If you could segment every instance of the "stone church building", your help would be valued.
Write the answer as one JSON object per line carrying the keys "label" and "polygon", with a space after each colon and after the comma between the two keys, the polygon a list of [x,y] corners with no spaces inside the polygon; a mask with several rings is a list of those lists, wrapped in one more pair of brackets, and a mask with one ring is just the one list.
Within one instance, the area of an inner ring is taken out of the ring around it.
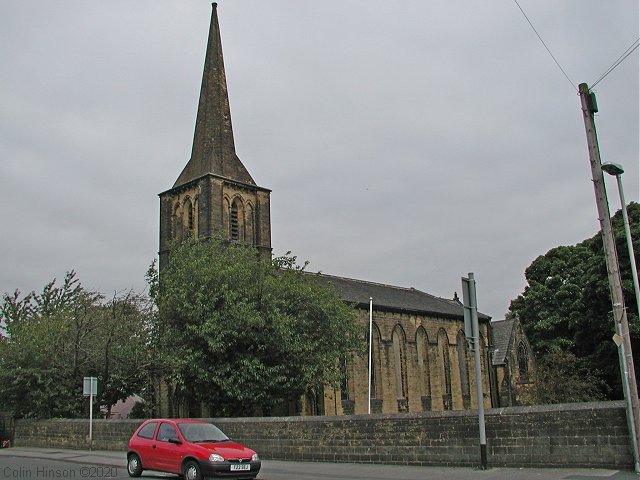
{"label": "stone church building", "polygon": [[492,343],[494,347],[492,360],[495,384],[493,388],[495,397],[494,404],[498,406],[514,406],[520,404],[528,389],[532,387],[535,370],[535,364],[530,344],[518,318],[513,318],[491,322]]}
{"label": "stone church building", "polygon": [[[474,361],[463,332],[463,307],[455,295],[453,299],[440,298],[415,289],[325,275],[344,301],[356,306],[359,321],[368,326],[370,297],[373,302],[371,412],[386,413],[452,410],[477,408]],[[160,194],[160,270],[166,264],[171,242],[190,234],[204,239],[221,235],[230,241],[255,246],[266,254],[271,254],[270,190],[257,184],[236,154],[216,5],[213,7],[191,157],[171,188]],[[284,414],[301,415],[329,415],[362,414],[368,412],[368,359],[356,357],[345,363],[346,379],[339,390],[328,388],[292,403]],[[497,380],[490,317],[479,314],[482,349],[482,377],[485,407],[499,406],[502,398],[509,398],[507,386],[501,389],[497,382],[508,384],[510,370],[502,368],[500,380]],[[188,416],[191,412],[184,408],[168,412],[167,402],[161,400],[159,415]],[[202,410],[200,416],[216,414]]]}

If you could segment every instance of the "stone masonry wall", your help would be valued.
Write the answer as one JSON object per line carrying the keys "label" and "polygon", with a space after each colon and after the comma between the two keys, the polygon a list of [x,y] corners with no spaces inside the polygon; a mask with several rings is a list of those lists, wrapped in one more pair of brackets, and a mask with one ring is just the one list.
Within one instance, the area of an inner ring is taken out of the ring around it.
{"label": "stone masonry wall", "polygon": [[[472,411],[448,411],[385,415],[362,415],[331,417],[301,417],[213,419],[231,438],[256,450],[265,459],[309,461],[356,462],[414,465],[473,466],[479,465],[478,426],[477,412]],[[631,469],[633,465],[623,402],[592,403],[489,409],[485,412],[489,466],[528,467],[589,467]],[[20,420],[15,423],[15,445],[57,448],[87,448],[88,420]],[[96,420],[94,424],[94,449],[121,450],[125,452],[128,438],[139,424],[140,420]]]}

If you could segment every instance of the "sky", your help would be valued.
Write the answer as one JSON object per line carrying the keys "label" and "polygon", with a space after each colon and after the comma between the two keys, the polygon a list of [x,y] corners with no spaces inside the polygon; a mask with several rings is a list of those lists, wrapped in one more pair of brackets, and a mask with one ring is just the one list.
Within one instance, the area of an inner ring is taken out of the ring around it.
{"label": "sky", "polygon": [[[472,271],[477,281],[478,310],[500,320],[526,285],[524,272],[534,259],[557,246],[575,244],[596,234],[599,228],[577,83],[593,84],[638,37],[638,0],[518,0],[520,5],[567,75],[562,73],[513,1],[465,2],[454,0],[346,0],[335,3],[291,0],[220,0],[218,9],[237,154],[259,186],[271,189],[272,246],[275,256],[291,251],[311,271],[418,289],[448,299],[461,290],[461,277]],[[146,289],[144,275],[158,251],[159,193],[171,188],[190,156],[211,8],[209,0],[56,0],[0,0],[0,293],[40,291],[46,283],[74,269],[85,288],[106,293]],[[623,184],[627,202],[639,200],[639,67],[637,50],[595,87],[600,112],[596,119],[602,159],[624,165]],[[621,207],[614,178],[606,179],[612,214]]]}

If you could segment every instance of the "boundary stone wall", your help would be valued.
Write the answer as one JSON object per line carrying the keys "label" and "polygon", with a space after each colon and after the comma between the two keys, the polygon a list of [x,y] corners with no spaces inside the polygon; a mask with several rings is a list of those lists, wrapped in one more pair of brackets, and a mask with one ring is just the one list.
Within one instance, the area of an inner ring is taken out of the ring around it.
{"label": "boundary stone wall", "polygon": [[0,442],[8,441],[11,443],[13,442],[14,420],[11,414],[4,412],[0,411]]}
{"label": "boundary stone wall", "polygon": [[[384,415],[380,414],[331,417],[275,417],[210,419],[232,438],[257,450],[263,459],[452,466],[478,466],[480,461],[477,411],[448,411]],[[629,439],[624,402],[587,403],[489,409],[485,411],[488,461],[489,466],[522,467],[579,467],[633,469],[633,458]],[[15,422],[15,446],[83,449],[88,447],[88,419],[60,420],[19,420]],[[126,451],[127,440],[141,422],[137,420],[95,420],[93,428],[93,449]]]}

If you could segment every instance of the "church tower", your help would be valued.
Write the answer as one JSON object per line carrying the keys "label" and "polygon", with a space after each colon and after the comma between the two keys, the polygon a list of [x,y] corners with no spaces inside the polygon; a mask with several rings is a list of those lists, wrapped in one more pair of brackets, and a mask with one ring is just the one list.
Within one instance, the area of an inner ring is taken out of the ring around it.
{"label": "church tower", "polygon": [[260,251],[271,254],[270,209],[270,190],[257,185],[236,154],[231,119],[216,3],[213,3],[211,20],[191,156],[172,188],[160,194],[160,270],[167,263],[170,243],[174,240],[195,236],[202,238],[220,236],[230,242],[256,246]]}

